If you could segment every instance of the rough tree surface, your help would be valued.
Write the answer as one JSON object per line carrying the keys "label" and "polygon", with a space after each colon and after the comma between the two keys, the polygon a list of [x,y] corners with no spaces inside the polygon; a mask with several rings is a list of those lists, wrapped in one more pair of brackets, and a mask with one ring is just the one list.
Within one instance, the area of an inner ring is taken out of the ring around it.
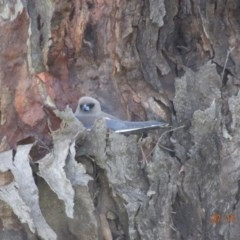
{"label": "rough tree surface", "polygon": [[[161,0],[119,0],[115,1],[103,0],[9,0],[0,2],[0,217],[0,240],[113,240],[240,240],[240,146],[240,57],[240,25],[239,18],[240,0],[219,1]],[[87,132],[73,114],[77,105],[78,98],[87,94],[100,100],[104,110],[125,120],[163,119],[171,124],[171,128],[154,131],[140,135],[123,135],[109,132],[101,120],[96,122],[92,131]]]}

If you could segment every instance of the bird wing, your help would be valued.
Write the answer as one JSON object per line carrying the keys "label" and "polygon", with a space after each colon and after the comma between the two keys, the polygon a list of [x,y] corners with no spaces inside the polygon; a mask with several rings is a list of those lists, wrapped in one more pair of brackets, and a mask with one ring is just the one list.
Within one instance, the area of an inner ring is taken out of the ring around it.
{"label": "bird wing", "polygon": [[107,128],[117,133],[144,132],[145,130],[149,130],[153,129],[162,128],[169,126],[169,124],[165,122],[157,121],[150,121],[134,122],[124,121],[116,119],[106,119]]}
{"label": "bird wing", "polygon": [[110,119],[117,120],[117,118],[111,115],[104,112],[101,112],[97,114],[89,114],[85,113],[85,114],[83,113],[75,115],[78,119],[78,120],[82,122],[82,123],[85,127],[87,129],[91,129],[93,127],[94,123],[97,119],[103,119],[108,120]]}

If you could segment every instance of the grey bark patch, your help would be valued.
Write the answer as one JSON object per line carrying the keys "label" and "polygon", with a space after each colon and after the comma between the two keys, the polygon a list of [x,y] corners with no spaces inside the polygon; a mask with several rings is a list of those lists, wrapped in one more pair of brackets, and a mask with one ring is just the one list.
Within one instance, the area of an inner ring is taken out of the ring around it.
{"label": "grey bark patch", "polygon": [[[177,190],[176,180],[178,176],[179,163],[173,158],[169,158],[168,154],[157,146],[153,153],[152,160],[148,160],[146,170],[142,169],[140,160],[142,160],[141,151],[141,141],[138,140],[140,136],[134,135],[125,136],[120,134],[107,132],[106,127],[102,121],[98,121],[92,131],[86,136],[86,140],[79,152],[79,156],[84,155],[91,155],[92,159],[103,171],[106,178],[104,183],[111,189],[109,193],[116,205],[112,210],[116,212],[117,220],[121,223],[125,235],[125,239],[136,239],[140,237],[147,239],[161,239],[162,235],[166,239],[170,237],[170,232],[166,233],[164,229],[171,223],[169,212],[171,212],[171,202],[175,195]],[[105,207],[100,207],[100,214],[107,214]],[[105,204],[101,201],[100,206]],[[99,201],[104,198],[99,197]],[[111,205],[106,205],[107,209]],[[150,213],[151,219],[148,218]],[[104,187],[100,189],[103,191]]]}
{"label": "grey bark patch", "polygon": [[178,119],[179,121],[183,121],[185,119],[191,119],[194,112],[200,108],[200,110],[204,110],[205,108],[209,107],[213,100],[218,100],[221,96],[220,88],[221,86],[221,79],[217,73],[215,64],[209,62],[205,65],[196,73],[189,69],[186,69],[186,72],[184,76],[175,80],[175,84],[176,94],[174,98],[174,106],[177,113]]}

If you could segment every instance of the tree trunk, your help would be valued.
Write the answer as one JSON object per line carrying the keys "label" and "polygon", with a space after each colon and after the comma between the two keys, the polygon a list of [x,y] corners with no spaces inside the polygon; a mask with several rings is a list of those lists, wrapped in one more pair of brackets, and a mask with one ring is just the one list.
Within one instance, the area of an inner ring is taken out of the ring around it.
{"label": "tree trunk", "polygon": [[[240,212],[239,208],[240,190],[240,152],[238,148],[240,139],[240,73],[239,42],[240,36],[239,13],[240,1],[140,0],[125,1],[89,0],[48,1],[28,0],[10,0],[0,2],[0,216],[0,239],[88,240],[120,240],[195,239],[240,240]],[[96,121],[92,130],[87,132],[74,115],[79,97],[86,95],[97,98],[106,112],[128,121],[165,120],[172,126],[168,129],[152,130],[146,133],[124,135],[108,131],[103,121]]]}

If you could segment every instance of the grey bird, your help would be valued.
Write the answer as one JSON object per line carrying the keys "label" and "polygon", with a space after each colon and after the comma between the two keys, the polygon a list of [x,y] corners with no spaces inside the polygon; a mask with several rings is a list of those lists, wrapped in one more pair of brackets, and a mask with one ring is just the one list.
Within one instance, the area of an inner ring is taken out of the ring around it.
{"label": "grey bird", "polygon": [[101,108],[99,101],[91,97],[85,96],[80,98],[78,104],[77,108],[75,112],[75,116],[79,119],[86,128],[86,129],[91,130],[94,124],[95,120],[100,119],[105,119],[107,129],[117,133],[126,133],[143,132],[147,130],[161,128],[169,126],[169,124],[163,121],[146,121],[136,122],[124,121],[102,111]]}

